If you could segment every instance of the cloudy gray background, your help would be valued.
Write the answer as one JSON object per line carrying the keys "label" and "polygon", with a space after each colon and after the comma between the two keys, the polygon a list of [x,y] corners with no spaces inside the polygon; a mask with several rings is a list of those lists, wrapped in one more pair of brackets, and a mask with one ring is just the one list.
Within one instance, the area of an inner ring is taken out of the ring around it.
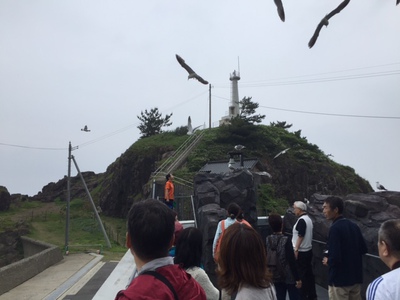
{"label": "cloudy gray background", "polygon": [[[377,180],[390,190],[400,190],[400,141],[399,137],[400,109],[400,6],[395,6],[395,0],[353,0],[342,13],[332,18],[328,27],[323,29],[314,48],[308,49],[307,44],[321,18],[342,1],[285,0],[286,23],[279,20],[273,0],[133,1],[65,1],[30,1],[1,0],[0,5],[0,185],[6,186],[11,193],[36,194],[47,183],[57,181],[67,174],[68,141],[80,148],[73,152],[81,171],[104,172],[108,166],[140,137],[138,116],[142,110],[158,107],[163,114],[173,113],[171,129],[185,125],[190,114],[194,126],[208,124],[208,87],[186,79],[187,73],[176,63],[175,54],[180,54],[195,71],[212,83],[212,124],[216,127],[219,119],[227,113],[230,96],[229,74],[240,65],[239,97],[249,96],[261,105],[258,112],[266,115],[265,124],[275,121],[286,121],[293,124],[292,131],[302,129],[302,135],[339,163],[353,167],[357,173],[374,185]],[[334,116],[326,114],[397,117],[393,118],[377,118]],[[88,134],[80,130],[86,123],[92,131]]]}

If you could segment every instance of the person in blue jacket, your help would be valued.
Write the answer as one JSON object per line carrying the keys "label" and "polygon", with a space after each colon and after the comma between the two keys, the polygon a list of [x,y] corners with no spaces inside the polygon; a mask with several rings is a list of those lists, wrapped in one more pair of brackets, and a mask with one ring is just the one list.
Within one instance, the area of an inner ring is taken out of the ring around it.
{"label": "person in blue jacket", "polygon": [[363,276],[362,257],[367,251],[367,247],[359,227],[351,221],[343,217],[344,203],[342,199],[336,196],[332,196],[325,199],[323,206],[323,213],[327,219],[333,221],[328,234],[328,251],[323,260],[323,264],[329,266],[328,285],[329,300],[337,300],[341,299],[354,300],[361,300],[361,285],[363,281]]}

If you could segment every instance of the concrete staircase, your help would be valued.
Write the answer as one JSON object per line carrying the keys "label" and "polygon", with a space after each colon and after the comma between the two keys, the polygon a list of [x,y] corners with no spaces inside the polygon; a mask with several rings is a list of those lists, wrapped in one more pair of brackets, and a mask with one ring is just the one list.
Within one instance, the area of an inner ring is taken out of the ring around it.
{"label": "concrete staircase", "polygon": [[[188,156],[201,140],[204,134],[204,130],[196,131],[186,139],[186,141],[168,158],[164,162],[157,170],[153,172],[152,176],[154,180],[159,177],[164,176],[169,173],[173,173],[177,169],[183,164]],[[192,182],[186,180],[175,176],[175,180],[181,184],[188,185],[192,186]]]}

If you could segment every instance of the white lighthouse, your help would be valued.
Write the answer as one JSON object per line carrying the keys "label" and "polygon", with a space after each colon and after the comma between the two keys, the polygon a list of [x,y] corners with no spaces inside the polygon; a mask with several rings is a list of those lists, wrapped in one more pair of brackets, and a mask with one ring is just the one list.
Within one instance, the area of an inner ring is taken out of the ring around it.
{"label": "white lighthouse", "polygon": [[231,119],[239,115],[240,112],[238,86],[238,82],[240,79],[240,73],[235,70],[234,70],[232,74],[230,74],[231,88],[231,95],[230,99],[231,99],[229,108],[228,115],[223,117],[220,121],[220,125],[224,124],[229,123]]}

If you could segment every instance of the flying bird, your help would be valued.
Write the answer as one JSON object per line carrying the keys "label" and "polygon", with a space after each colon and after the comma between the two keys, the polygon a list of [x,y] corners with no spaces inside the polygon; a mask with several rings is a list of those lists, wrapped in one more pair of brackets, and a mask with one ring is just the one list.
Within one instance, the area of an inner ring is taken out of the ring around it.
{"label": "flying bird", "polygon": [[376,186],[378,190],[383,190],[387,191],[387,189],[382,185],[378,182],[376,182]]}
{"label": "flying bird", "polygon": [[308,44],[309,48],[312,48],[316,42],[320,32],[323,26],[328,26],[329,24],[329,19],[335,15],[339,13],[347,6],[350,1],[351,0],[344,0],[339,6],[324,17],[317,26],[316,30],[315,30],[314,34],[310,40]]}
{"label": "flying bird", "polygon": [[236,145],[234,146],[235,150],[240,151],[244,149],[246,147],[242,145]]}
{"label": "flying bird", "polygon": [[278,14],[280,18],[282,21],[283,23],[285,20],[285,14],[282,2],[281,0],[274,0],[275,4],[277,8]]}
{"label": "flying bird", "polygon": [[265,171],[261,171],[259,172],[252,172],[255,174],[262,176],[269,176],[267,177],[272,178],[272,175]]}
{"label": "flying bird", "polygon": [[275,159],[281,155],[286,153],[290,148],[286,148],[288,149],[285,149],[278,153],[273,159]]}
{"label": "flying bird", "polygon": [[81,129],[81,131],[89,132],[92,130],[89,130],[87,125],[85,125],[84,128]]}
{"label": "flying bird", "polygon": [[209,82],[205,80],[201,77],[195,72],[185,63],[184,59],[180,57],[180,56],[176,54],[176,58],[180,65],[189,73],[188,78],[189,79],[193,78],[198,80],[201,83],[207,85],[208,83]]}

